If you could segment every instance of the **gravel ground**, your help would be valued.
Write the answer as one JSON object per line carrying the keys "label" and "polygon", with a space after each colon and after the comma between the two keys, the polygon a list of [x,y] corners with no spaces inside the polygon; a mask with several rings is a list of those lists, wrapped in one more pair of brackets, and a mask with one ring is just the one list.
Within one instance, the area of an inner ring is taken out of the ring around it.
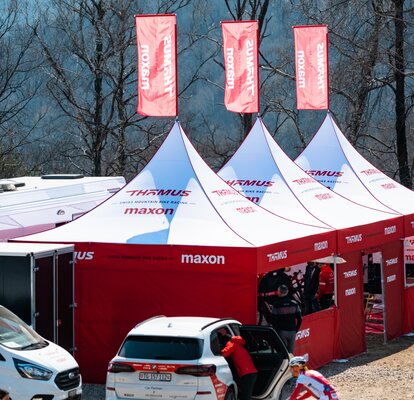
{"label": "gravel ground", "polygon": [[[404,336],[383,345],[382,335],[368,335],[367,340],[367,352],[353,357],[348,360],[339,360],[323,367],[319,370],[336,386],[340,400],[414,400],[414,336]],[[85,384],[83,390],[83,400],[104,400],[105,396],[104,385],[91,385]]]}
{"label": "gravel ground", "polygon": [[319,369],[337,388],[340,400],[397,400],[414,399],[414,336],[403,336],[384,345],[381,335],[370,335],[367,339],[367,352],[351,358],[345,363],[332,363]]}

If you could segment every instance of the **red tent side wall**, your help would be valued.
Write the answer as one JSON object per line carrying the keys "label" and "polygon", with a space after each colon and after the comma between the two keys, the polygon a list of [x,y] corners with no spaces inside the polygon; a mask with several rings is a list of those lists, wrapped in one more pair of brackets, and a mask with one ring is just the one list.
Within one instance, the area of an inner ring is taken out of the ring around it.
{"label": "red tent side wall", "polygon": [[142,245],[79,243],[76,247],[78,261],[76,267],[76,342],[77,350],[76,354],[85,382],[104,383],[108,362],[115,355],[127,332],[139,322],[156,315],[192,315],[222,317],[232,316],[247,324],[254,324],[256,320],[256,302],[251,300],[256,298],[257,289],[256,260],[256,249]]}
{"label": "red tent side wall", "polygon": [[337,265],[337,292],[338,314],[337,312],[338,339],[336,355],[341,358],[345,358],[365,351],[365,328],[363,304],[364,303],[363,282],[363,273],[361,251],[344,254],[343,256],[347,261],[346,263]]}
{"label": "red tent side wall", "polygon": [[288,266],[327,256],[336,253],[336,231],[329,231],[327,232],[309,236],[298,239],[290,240],[270,245],[264,246],[258,249],[258,273],[264,273]]}
{"label": "red tent side wall", "polygon": [[388,340],[396,338],[403,334],[404,315],[403,314],[404,307],[403,303],[404,291],[404,258],[403,239],[398,242],[394,242],[383,245],[382,252],[383,257],[384,285],[385,320],[386,328],[386,335]]}
{"label": "red tent side wall", "polygon": [[336,307],[325,310],[304,316],[300,330],[297,334],[295,346],[295,355],[300,355],[306,357],[309,361],[309,365],[313,368],[318,368],[330,362],[334,359],[335,330],[335,324],[337,311]]}
{"label": "red tent side wall", "polygon": [[390,219],[379,221],[374,223],[338,230],[338,252],[343,254],[380,245],[390,242],[398,242],[403,236],[404,221],[402,216]]}

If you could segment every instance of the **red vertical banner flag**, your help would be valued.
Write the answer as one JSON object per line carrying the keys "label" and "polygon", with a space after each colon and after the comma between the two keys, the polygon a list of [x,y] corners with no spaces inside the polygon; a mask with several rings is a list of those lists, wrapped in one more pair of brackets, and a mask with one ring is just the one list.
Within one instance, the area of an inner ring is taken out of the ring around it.
{"label": "red vertical banner flag", "polygon": [[297,109],[320,110],[329,109],[329,82],[328,59],[328,32],[326,24],[318,26],[297,26],[293,27],[294,33],[295,50],[296,84]]}
{"label": "red vertical banner flag", "polygon": [[135,15],[138,56],[138,103],[137,112],[142,115],[149,116],[169,117],[178,115],[177,85],[177,51],[176,28],[176,15],[163,15]]}
{"label": "red vertical banner flag", "polygon": [[259,112],[259,80],[258,57],[258,21],[233,21],[231,22],[222,22],[223,45],[225,69],[225,91],[224,102],[227,110],[240,113],[252,113]]}

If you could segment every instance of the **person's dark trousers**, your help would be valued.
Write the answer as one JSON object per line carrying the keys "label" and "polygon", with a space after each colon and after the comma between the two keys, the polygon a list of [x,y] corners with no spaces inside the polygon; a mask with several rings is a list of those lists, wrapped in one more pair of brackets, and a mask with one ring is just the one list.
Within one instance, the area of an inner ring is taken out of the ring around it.
{"label": "person's dark trousers", "polygon": [[332,294],[328,294],[326,295],[322,295],[320,299],[320,303],[321,309],[325,309],[330,308],[333,302],[333,296]]}
{"label": "person's dark trousers", "polygon": [[239,400],[251,400],[255,383],[257,378],[257,373],[252,373],[254,374],[249,374],[245,375],[240,378],[239,387]]}
{"label": "person's dark trousers", "polygon": [[321,309],[318,299],[317,299],[314,297],[305,297],[305,310],[304,314],[310,314],[314,312],[320,311]]}
{"label": "person's dark trousers", "polygon": [[283,340],[288,351],[293,354],[294,352],[295,343],[296,339],[296,331],[277,330],[277,332],[281,338]]}

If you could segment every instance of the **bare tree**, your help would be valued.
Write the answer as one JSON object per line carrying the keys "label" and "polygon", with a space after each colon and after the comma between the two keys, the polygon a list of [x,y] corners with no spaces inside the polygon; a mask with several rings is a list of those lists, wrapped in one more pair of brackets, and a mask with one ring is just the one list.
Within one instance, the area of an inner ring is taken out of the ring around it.
{"label": "bare tree", "polygon": [[0,46],[1,54],[0,75],[0,176],[11,176],[27,172],[27,160],[20,155],[24,152],[24,147],[30,144],[35,139],[31,138],[32,129],[27,121],[28,117],[36,126],[35,118],[29,113],[29,105],[38,91],[39,84],[34,82],[33,73],[36,68],[36,57],[32,58],[31,49],[34,37],[26,32],[19,10],[24,9],[24,3],[16,0],[6,0],[0,4]]}
{"label": "bare tree", "polygon": [[397,154],[399,169],[399,176],[402,184],[411,189],[412,187],[412,177],[410,173],[410,169],[408,159],[407,141],[406,130],[407,110],[406,105],[405,86],[406,62],[404,50],[405,44],[405,19],[404,0],[393,0],[394,6],[395,43],[394,57],[395,95],[396,134],[397,148]]}
{"label": "bare tree", "polygon": [[[44,13],[40,24],[31,27],[42,50],[46,61],[44,69],[47,79],[47,86],[50,94],[68,122],[66,127],[67,133],[72,139],[66,143],[69,147],[59,153],[83,172],[99,175],[105,172],[104,168],[111,168],[113,173],[123,174],[125,170],[126,148],[125,131],[128,127],[137,123],[138,119],[133,111],[134,91],[132,87],[136,78],[136,63],[133,59],[133,0],[116,1],[96,0],[53,0],[49,5],[48,12]],[[110,162],[104,162],[105,150],[111,148]]]}

